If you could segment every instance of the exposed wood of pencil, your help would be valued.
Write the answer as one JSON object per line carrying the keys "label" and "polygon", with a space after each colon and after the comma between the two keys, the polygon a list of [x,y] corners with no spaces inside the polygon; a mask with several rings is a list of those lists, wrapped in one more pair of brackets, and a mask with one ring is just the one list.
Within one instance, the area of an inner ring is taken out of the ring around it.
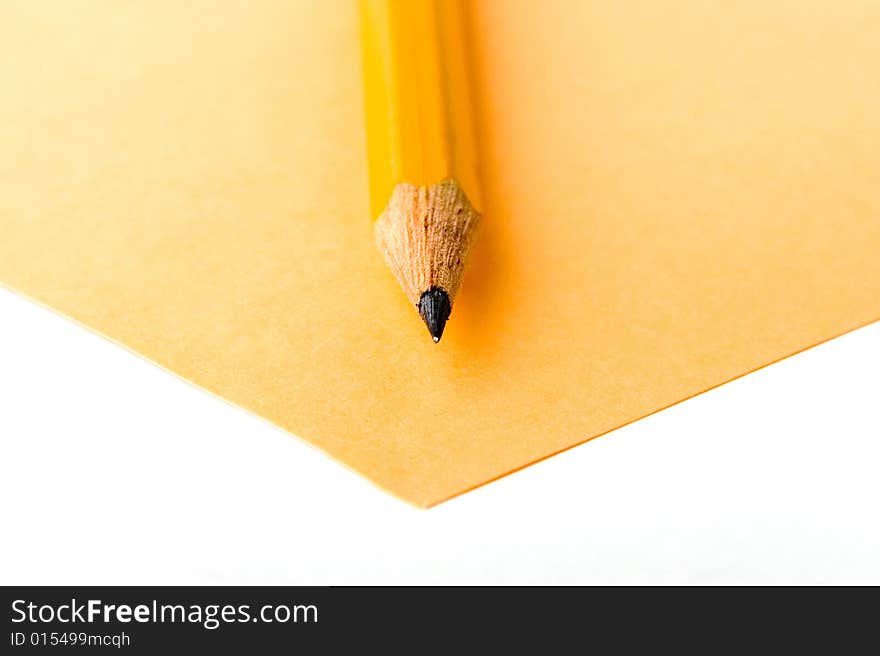
{"label": "exposed wood of pencil", "polygon": [[418,307],[423,294],[436,287],[448,294],[450,304],[455,299],[480,217],[469,59],[462,4],[459,0],[362,0],[362,12],[367,129],[371,201],[377,244],[411,302]]}
{"label": "exposed wood of pencil", "polygon": [[417,306],[423,293],[435,287],[445,290],[453,302],[459,287],[464,264],[471,249],[479,216],[457,183],[450,179],[434,185],[420,186],[403,183],[396,186],[387,207],[375,224],[376,240],[389,266],[410,300]]}

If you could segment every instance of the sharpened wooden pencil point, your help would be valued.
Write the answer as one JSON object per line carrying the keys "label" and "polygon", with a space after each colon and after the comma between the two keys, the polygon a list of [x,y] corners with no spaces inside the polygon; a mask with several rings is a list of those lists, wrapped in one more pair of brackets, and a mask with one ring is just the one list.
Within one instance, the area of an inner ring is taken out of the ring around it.
{"label": "sharpened wooden pencil point", "polygon": [[424,292],[439,287],[448,294],[450,305],[454,302],[462,280],[464,269],[474,242],[481,216],[471,204],[457,183],[451,180],[446,180],[438,184],[420,187],[404,183],[397,185],[387,206],[374,225],[376,242],[389,267],[412,303],[418,308]]}

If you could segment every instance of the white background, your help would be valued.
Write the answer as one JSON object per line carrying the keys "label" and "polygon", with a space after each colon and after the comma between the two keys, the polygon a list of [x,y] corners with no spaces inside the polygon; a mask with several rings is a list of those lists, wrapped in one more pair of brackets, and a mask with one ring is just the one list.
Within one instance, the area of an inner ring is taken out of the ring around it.
{"label": "white background", "polygon": [[692,584],[880,583],[880,324],[874,324],[731,383],[427,511],[417,510],[382,492],[300,440],[184,382],[69,321],[0,289],[0,583],[5,584],[575,584]]}

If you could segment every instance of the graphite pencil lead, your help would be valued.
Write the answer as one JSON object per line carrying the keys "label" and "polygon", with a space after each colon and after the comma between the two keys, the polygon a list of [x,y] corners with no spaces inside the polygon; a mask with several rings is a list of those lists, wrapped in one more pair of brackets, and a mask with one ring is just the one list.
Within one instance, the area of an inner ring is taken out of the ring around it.
{"label": "graphite pencil lead", "polygon": [[419,303],[419,313],[426,325],[435,343],[439,342],[451,312],[451,305],[449,297],[447,293],[443,288],[435,287],[422,293]]}

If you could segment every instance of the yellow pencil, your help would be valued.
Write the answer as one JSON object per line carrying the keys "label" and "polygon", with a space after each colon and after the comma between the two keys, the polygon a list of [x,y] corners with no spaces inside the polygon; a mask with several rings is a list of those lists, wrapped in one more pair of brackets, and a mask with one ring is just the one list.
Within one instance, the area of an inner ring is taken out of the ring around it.
{"label": "yellow pencil", "polygon": [[476,166],[476,151],[470,83],[470,66],[461,0],[362,0],[363,51],[371,202],[376,243],[410,301],[416,306],[435,342],[439,341],[452,308],[480,218],[480,200]]}

